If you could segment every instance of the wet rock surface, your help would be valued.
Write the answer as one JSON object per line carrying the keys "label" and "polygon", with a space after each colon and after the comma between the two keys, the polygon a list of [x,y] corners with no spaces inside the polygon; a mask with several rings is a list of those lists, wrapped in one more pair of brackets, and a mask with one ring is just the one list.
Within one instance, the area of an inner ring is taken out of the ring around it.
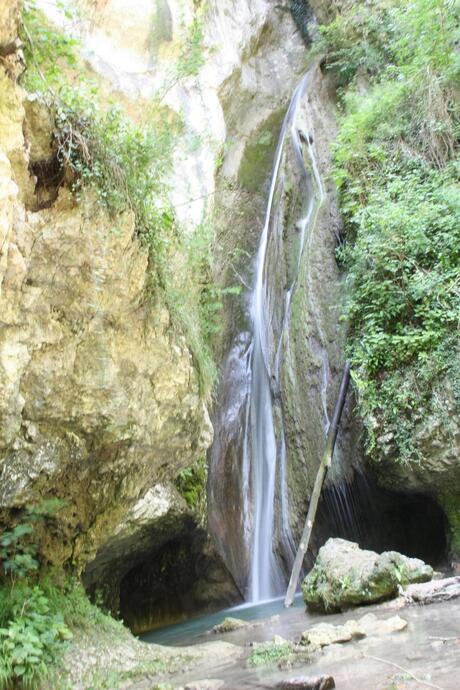
{"label": "wet rock surface", "polygon": [[305,645],[311,645],[314,647],[323,647],[331,644],[347,642],[353,639],[359,639],[366,636],[364,630],[354,621],[350,621],[342,626],[334,626],[327,623],[323,623],[315,626],[302,634],[301,643]]}
{"label": "wet rock surface", "polygon": [[[307,615],[300,607],[282,611],[277,621],[268,620],[261,626],[249,626],[230,633],[223,639],[234,643],[225,654],[213,653],[213,642],[206,645],[209,655],[206,668],[192,669],[166,680],[176,690],[200,679],[221,679],[224,690],[243,690],[263,687],[267,688],[290,687],[282,684],[297,681],[309,681],[331,676],[340,690],[389,690],[394,684],[402,690],[415,690],[424,686],[424,682],[435,684],[444,690],[457,690],[458,653],[460,621],[460,602],[456,600],[430,606],[408,606],[400,600],[368,607],[352,612],[328,615],[327,620],[321,615]],[[307,622],[311,622],[310,629],[324,622],[329,625],[354,629],[357,624],[366,632],[366,636],[350,640],[346,643],[332,643],[311,654],[305,654],[306,647],[298,644]],[[287,656],[255,668],[247,663],[248,656],[255,650],[273,649],[275,637],[283,638]],[[393,608],[405,606],[403,613],[395,615]],[[231,657],[239,649],[242,655]],[[190,647],[179,650],[189,653]],[[197,654],[202,645],[196,644]],[[259,645],[252,645],[255,639]]]}
{"label": "wet rock surface", "polygon": [[252,625],[248,622],[237,618],[230,617],[226,617],[221,623],[217,625],[212,628],[212,632],[216,634],[231,632]]}
{"label": "wet rock surface", "polygon": [[215,679],[204,679],[189,683],[185,685],[184,690],[219,690],[225,684],[223,680]]}
{"label": "wet rock surface", "polygon": [[410,585],[404,589],[402,596],[404,601],[422,604],[430,604],[460,597],[460,577],[451,577],[420,584]]}
{"label": "wet rock surface", "polygon": [[320,648],[339,643],[344,643],[353,640],[359,640],[372,635],[384,635],[397,632],[403,630],[407,627],[407,621],[398,616],[394,616],[380,621],[374,614],[370,613],[357,620],[352,619],[347,621],[344,625],[334,625],[327,623],[321,623],[302,633],[301,640],[301,644],[310,646],[314,648]]}
{"label": "wet rock surface", "polygon": [[397,595],[399,586],[432,580],[434,570],[419,559],[412,559],[393,551],[380,554],[360,549],[358,544],[340,539],[329,539],[319,552],[314,566],[302,584],[302,593],[307,606],[327,611],[335,610],[365,603],[374,602]]}
{"label": "wet rock surface", "polygon": [[332,676],[317,676],[313,677],[301,676],[303,677],[293,678],[279,683],[275,686],[276,690],[331,690],[336,687]]}

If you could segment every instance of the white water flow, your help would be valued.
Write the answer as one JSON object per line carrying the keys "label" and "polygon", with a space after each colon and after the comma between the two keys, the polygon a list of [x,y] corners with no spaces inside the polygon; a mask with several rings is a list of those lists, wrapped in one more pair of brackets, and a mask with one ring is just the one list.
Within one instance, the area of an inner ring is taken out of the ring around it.
{"label": "white water flow", "polygon": [[[301,132],[298,123],[299,108],[310,78],[307,73],[295,90],[282,126],[274,160],[268,203],[255,266],[255,279],[250,305],[252,324],[252,343],[248,360],[251,385],[247,403],[243,450],[243,503],[245,531],[248,540],[249,574],[248,600],[252,602],[264,601],[282,593],[286,583],[286,575],[282,560],[289,566],[294,556],[294,545],[291,533],[287,492],[286,449],[282,412],[274,397],[279,397],[279,381],[283,347],[283,337],[287,337],[292,297],[296,284],[306,237],[311,232],[324,192],[316,161],[310,133]],[[292,152],[299,179],[300,193],[302,200],[302,218],[286,232],[297,233],[297,264],[294,277],[285,289],[282,305],[282,317],[275,336],[274,311],[275,305],[273,266],[269,266],[268,251],[269,243],[273,241],[275,250],[282,252],[284,226],[280,201],[283,195],[285,178],[283,164],[289,145]],[[277,538],[280,543],[283,559],[273,546]]]}

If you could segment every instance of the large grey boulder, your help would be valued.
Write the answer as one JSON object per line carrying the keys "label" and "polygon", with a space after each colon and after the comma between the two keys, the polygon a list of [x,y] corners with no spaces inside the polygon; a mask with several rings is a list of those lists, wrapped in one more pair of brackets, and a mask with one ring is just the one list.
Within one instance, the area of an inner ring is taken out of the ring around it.
{"label": "large grey boulder", "polygon": [[398,586],[429,581],[433,576],[433,569],[421,560],[407,557],[393,551],[380,554],[359,548],[358,544],[341,539],[330,538],[320,550],[314,566],[302,584],[303,597],[307,605],[320,610],[331,611],[355,605],[370,603],[393,597],[398,593]]}

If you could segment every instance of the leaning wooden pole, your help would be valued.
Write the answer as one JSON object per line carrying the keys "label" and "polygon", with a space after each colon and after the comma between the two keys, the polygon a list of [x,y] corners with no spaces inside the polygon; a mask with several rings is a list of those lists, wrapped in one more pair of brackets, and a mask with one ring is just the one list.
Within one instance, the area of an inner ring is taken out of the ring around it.
{"label": "leaning wooden pole", "polygon": [[350,366],[347,362],[344,367],[340,388],[332,420],[328,432],[325,449],[317,474],[301,539],[297,553],[295,558],[289,583],[284,603],[286,608],[292,605],[303,562],[308,548],[312,530],[314,525],[318,504],[324,480],[328,469],[332,461],[339,425],[345,401],[350,378]]}

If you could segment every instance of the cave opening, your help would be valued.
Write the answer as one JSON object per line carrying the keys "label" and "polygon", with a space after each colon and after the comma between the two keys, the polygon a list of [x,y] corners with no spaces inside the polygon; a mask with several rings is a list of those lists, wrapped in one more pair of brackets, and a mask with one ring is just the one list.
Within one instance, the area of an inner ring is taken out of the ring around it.
{"label": "cave opening", "polygon": [[[119,583],[119,614],[133,632],[140,633],[162,627],[233,605],[242,599],[225,565],[212,546],[206,533],[192,522],[186,524],[172,538],[137,556],[129,570],[125,568]],[[338,537],[357,542],[360,547],[378,552],[395,550],[409,557],[416,557],[437,568],[447,565],[448,546],[445,515],[433,496],[421,493],[393,491],[379,487],[374,481],[360,473],[355,473],[352,480],[324,487],[313,535],[312,549],[306,560],[306,571],[312,566],[318,549],[330,537]]]}
{"label": "cave opening", "polygon": [[212,546],[205,532],[201,530],[186,530],[165,543],[159,548],[143,555],[142,559],[124,575],[120,582],[119,595],[119,610],[121,617],[134,633],[139,633],[176,623],[195,616],[230,606],[240,600],[240,595],[228,571]]}
{"label": "cave opening", "polygon": [[386,551],[397,551],[407,556],[419,558],[434,567],[447,566],[448,546],[446,535],[447,522],[443,510],[433,496],[424,493],[395,491],[379,487],[374,481],[361,473],[356,472],[351,480],[324,487],[317,518],[320,538],[338,537],[357,542],[361,548],[373,550],[379,553]]}

